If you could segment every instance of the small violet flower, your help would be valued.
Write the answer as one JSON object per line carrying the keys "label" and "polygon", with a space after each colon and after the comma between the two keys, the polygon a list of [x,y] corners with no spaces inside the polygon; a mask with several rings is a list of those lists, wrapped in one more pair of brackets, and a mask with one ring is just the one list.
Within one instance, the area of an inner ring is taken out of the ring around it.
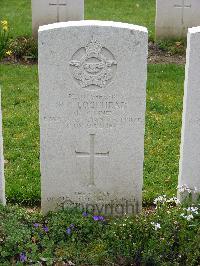
{"label": "small violet flower", "polygon": [[96,221],[104,221],[104,217],[102,216],[93,216],[93,220]]}
{"label": "small violet flower", "polygon": [[69,236],[71,233],[71,228],[67,228],[66,232]]}
{"label": "small violet flower", "polygon": [[71,224],[70,227],[71,228],[73,229],[75,226],[74,224]]}
{"label": "small violet flower", "polygon": [[36,228],[38,228],[39,227],[39,223],[35,223],[32,225]]}
{"label": "small violet flower", "polygon": [[88,213],[87,212],[83,212],[82,216],[83,214],[83,217],[87,217],[88,215]]}
{"label": "small violet flower", "polygon": [[74,226],[76,225],[72,224],[66,229],[66,233],[69,235],[73,232],[71,231],[76,227]]}
{"label": "small violet flower", "polygon": [[27,261],[27,257],[25,252],[21,252],[23,253],[20,253],[20,262],[24,262]]}
{"label": "small violet flower", "polygon": [[49,232],[49,228],[45,225],[44,227],[43,225],[43,229],[46,233]]}

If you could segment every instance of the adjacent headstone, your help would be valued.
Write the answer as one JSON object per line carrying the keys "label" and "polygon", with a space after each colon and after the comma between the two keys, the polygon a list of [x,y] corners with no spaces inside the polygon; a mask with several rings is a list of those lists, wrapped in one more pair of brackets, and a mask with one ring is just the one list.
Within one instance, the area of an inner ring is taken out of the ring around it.
{"label": "adjacent headstone", "polygon": [[63,22],[72,21],[83,20],[84,18],[84,0],[32,0],[32,26],[33,36],[37,38],[39,26],[45,25],[58,22]]}
{"label": "adjacent headstone", "polygon": [[142,200],[144,141],[146,84],[147,52],[148,34],[146,28],[133,25],[114,22],[88,21],[61,23],[40,27],[39,32],[39,68],[40,90],[40,117],[41,159],[42,193],[42,210],[45,214],[48,210],[55,210],[60,207],[76,206],[84,210],[91,210],[98,214],[111,215],[119,215],[136,213],[141,210]]}
{"label": "adjacent headstone", "polygon": [[200,27],[199,27],[189,29],[188,34],[188,44],[187,53],[186,72],[185,89],[184,96],[183,119],[182,131],[181,150],[180,162],[179,185],[179,196],[181,199],[190,193],[196,198],[200,191],[200,73]]}
{"label": "adjacent headstone", "polygon": [[178,38],[183,38],[187,36],[187,32],[189,27],[200,26],[200,0],[157,0],[156,23],[156,38],[158,39],[173,38],[177,39]]}
{"label": "adjacent headstone", "polygon": [[2,119],[1,102],[1,90],[0,92],[0,203],[4,205],[6,204],[5,192],[5,188],[4,171],[4,164],[3,147],[3,142],[2,125]]}

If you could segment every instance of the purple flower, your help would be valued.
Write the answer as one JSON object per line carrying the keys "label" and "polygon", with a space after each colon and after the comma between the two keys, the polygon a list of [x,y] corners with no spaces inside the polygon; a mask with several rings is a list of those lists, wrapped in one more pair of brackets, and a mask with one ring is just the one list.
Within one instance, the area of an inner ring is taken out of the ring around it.
{"label": "purple flower", "polygon": [[93,220],[96,221],[104,221],[104,217],[102,216],[93,216]]}
{"label": "purple flower", "polygon": [[43,229],[46,233],[49,232],[49,228],[45,225],[44,227],[43,225]]}
{"label": "purple flower", "polygon": [[87,212],[83,212],[82,216],[83,214],[83,217],[87,217],[88,215],[88,213]]}
{"label": "purple flower", "polygon": [[71,233],[71,229],[68,227],[66,231],[66,232],[69,236]]}
{"label": "purple flower", "polygon": [[75,227],[75,226],[76,225],[72,224],[66,229],[66,232],[69,236],[70,235],[72,231]]}
{"label": "purple flower", "polygon": [[32,225],[36,228],[38,228],[39,227],[39,223],[35,223]]}
{"label": "purple flower", "polygon": [[25,252],[21,252],[23,253],[20,253],[20,262],[25,262],[27,259],[26,253]]}
{"label": "purple flower", "polygon": [[99,216],[99,220],[102,221],[106,220],[105,219],[103,216]]}

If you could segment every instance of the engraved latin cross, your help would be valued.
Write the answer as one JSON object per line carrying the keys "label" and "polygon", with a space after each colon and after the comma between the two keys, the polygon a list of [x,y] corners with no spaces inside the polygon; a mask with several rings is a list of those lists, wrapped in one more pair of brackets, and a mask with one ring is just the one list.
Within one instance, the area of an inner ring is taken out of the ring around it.
{"label": "engraved latin cross", "polygon": [[190,4],[187,4],[186,1],[188,2],[188,0],[181,0],[181,4],[175,4],[174,7],[177,8],[181,9],[182,13],[181,15],[182,17],[182,24],[184,24],[184,13],[185,9],[191,8],[192,6],[190,1]]}
{"label": "engraved latin cross", "polygon": [[90,152],[81,152],[75,151],[76,155],[79,157],[86,157],[90,158],[90,174],[89,185],[95,185],[95,180],[94,169],[95,157],[99,158],[100,157],[107,157],[109,156],[109,152],[104,153],[102,152],[98,152],[100,153],[95,152],[95,134],[90,134]]}
{"label": "engraved latin cross", "polygon": [[62,7],[66,7],[67,5],[66,0],[62,0],[62,3],[61,0],[55,0],[54,2],[50,2],[49,5],[50,6],[56,7],[57,9],[57,22],[60,22],[60,8]]}

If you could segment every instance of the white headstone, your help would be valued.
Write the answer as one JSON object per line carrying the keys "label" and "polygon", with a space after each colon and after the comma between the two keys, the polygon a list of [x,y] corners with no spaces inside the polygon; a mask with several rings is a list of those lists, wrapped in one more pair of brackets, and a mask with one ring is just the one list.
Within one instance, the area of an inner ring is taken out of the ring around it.
{"label": "white headstone", "polygon": [[32,0],[32,26],[33,36],[37,38],[39,26],[45,25],[58,22],[63,22],[72,21],[83,20],[84,18],[84,0]]}
{"label": "white headstone", "polygon": [[180,162],[179,183],[179,194],[180,198],[184,197],[188,194],[187,192],[192,192],[193,196],[197,196],[200,191],[200,73],[200,27],[199,27],[189,29],[188,34],[187,60],[186,65],[186,72],[185,87],[184,96],[183,119],[182,131],[181,150]]}
{"label": "white headstone", "polygon": [[43,212],[54,210],[58,207],[77,206],[83,209],[91,209],[98,213],[114,215],[128,213],[135,213],[141,210],[142,200],[144,141],[146,84],[147,50],[148,34],[146,28],[123,23],[94,21],[75,22],[61,23],[40,27],[39,32],[39,68],[40,90],[41,165],[42,187],[42,208]]}
{"label": "white headstone", "polygon": [[157,0],[156,23],[156,39],[173,38],[182,38],[187,36],[187,32],[189,27],[200,26],[200,0]]}
{"label": "white headstone", "polygon": [[2,125],[2,119],[1,102],[1,90],[0,92],[0,203],[4,205],[6,204],[5,192],[5,188],[4,171],[4,164],[3,147],[3,142]]}

